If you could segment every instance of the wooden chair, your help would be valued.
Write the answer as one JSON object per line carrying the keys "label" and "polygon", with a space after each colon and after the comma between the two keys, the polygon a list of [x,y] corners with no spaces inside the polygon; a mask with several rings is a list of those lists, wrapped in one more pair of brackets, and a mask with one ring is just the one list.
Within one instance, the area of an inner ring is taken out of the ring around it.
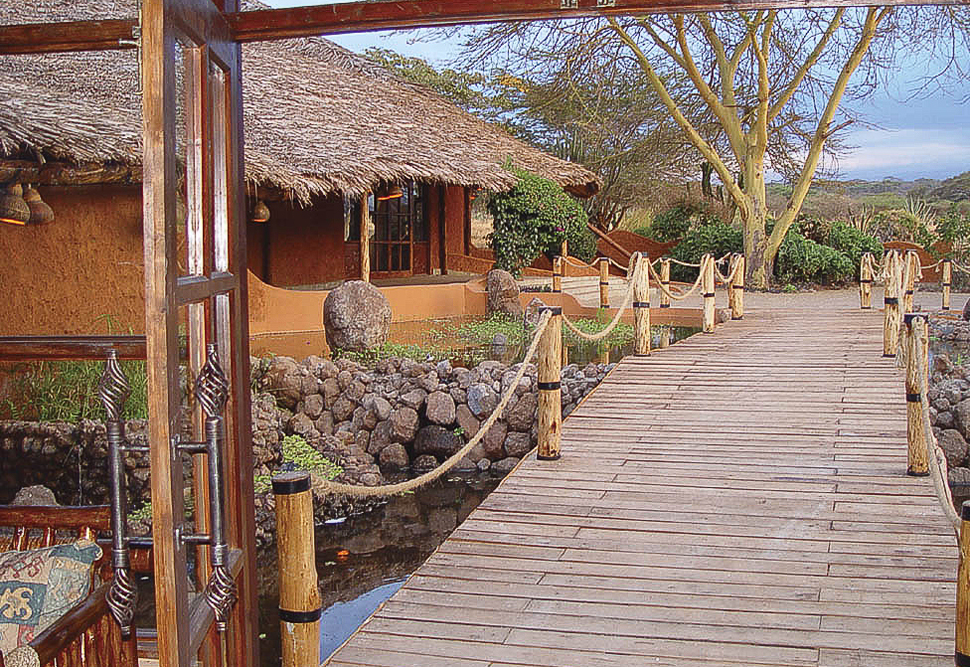
{"label": "wooden chair", "polygon": [[[36,650],[42,666],[71,667],[137,667],[137,654],[134,631],[129,639],[122,639],[120,628],[109,612],[106,597],[111,578],[110,547],[103,546],[103,555],[93,564],[91,593],[33,639],[29,645]],[[96,541],[99,534],[110,530],[110,506],[71,507],[59,506],[0,506],[0,529],[6,528],[5,535],[0,533],[0,551],[21,550],[45,547],[81,539]],[[4,667],[4,658],[0,655],[0,667]]]}

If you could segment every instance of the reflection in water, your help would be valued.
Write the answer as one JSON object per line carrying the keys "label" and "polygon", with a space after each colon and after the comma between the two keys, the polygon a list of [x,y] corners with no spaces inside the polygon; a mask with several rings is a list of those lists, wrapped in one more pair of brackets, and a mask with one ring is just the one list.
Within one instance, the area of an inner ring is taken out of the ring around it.
{"label": "reflection in water", "polygon": [[[345,641],[362,622],[401,586],[406,578],[422,564],[498,483],[498,479],[477,476],[453,478],[418,489],[413,493],[390,498],[386,504],[372,512],[319,526],[315,533],[319,582],[324,611],[321,623],[321,660],[325,658]],[[278,611],[277,548],[273,545],[258,555],[257,565],[260,590],[260,648],[263,667],[277,667],[281,657]]]}

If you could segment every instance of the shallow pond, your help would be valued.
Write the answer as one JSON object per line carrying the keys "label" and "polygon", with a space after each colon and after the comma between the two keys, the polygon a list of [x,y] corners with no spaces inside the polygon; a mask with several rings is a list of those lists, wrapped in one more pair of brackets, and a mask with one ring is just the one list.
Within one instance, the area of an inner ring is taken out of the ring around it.
{"label": "shallow pond", "polygon": [[[398,590],[408,576],[422,564],[499,482],[491,476],[457,476],[393,498],[375,511],[318,526],[315,533],[319,582],[324,611],[321,620],[320,655],[323,660],[340,646],[375,609]],[[280,641],[278,611],[277,555],[274,547],[258,555],[260,598],[259,602],[261,663],[263,667],[275,667],[280,664]]]}

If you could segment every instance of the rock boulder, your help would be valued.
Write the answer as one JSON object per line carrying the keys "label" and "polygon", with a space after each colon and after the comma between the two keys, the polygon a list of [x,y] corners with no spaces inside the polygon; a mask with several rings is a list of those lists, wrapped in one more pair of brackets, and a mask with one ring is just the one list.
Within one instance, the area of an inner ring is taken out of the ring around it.
{"label": "rock boulder", "polygon": [[324,324],[327,343],[333,349],[363,351],[377,347],[386,342],[391,318],[391,310],[388,300],[377,288],[366,282],[357,280],[346,282],[329,293],[324,304]]}
{"label": "rock boulder", "polygon": [[486,276],[487,300],[487,314],[500,313],[512,316],[519,317],[524,313],[519,300],[519,287],[510,273],[500,269],[491,269]]}

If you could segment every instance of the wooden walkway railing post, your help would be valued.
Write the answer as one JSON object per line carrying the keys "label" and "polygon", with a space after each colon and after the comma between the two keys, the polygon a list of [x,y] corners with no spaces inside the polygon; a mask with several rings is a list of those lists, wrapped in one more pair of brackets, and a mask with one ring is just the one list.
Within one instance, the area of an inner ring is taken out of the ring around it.
{"label": "wooden walkway railing post", "polygon": [[970,501],[964,501],[961,510],[961,525],[959,537],[959,556],[957,580],[955,659],[956,666],[970,665],[970,559],[968,555],[970,551]]}
{"label": "wooden walkway railing post", "polygon": [[900,313],[900,275],[901,261],[899,253],[893,249],[885,258],[886,266],[886,279],[884,303],[884,336],[883,357],[895,357],[898,343],[899,331],[901,318]]}
{"label": "wooden walkway railing post", "polygon": [[916,279],[920,271],[920,261],[918,255],[914,249],[906,252],[906,263],[904,293],[902,314],[913,312]]}
{"label": "wooden walkway railing post", "polygon": [[714,259],[712,255],[707,254],[702,257],[700,270],[702,273],[702,290],[704,299],[703,312],[703,333],[713,333],[715,328],[715,297],[714,274]]}
{"label": "wooden walkway railing post", "polygon": [[648,356],[651,351],[651,324],[649,296],[649,270],[646,264],[650,259],[637,251],[631,256],[628,271],[628,277],[634,281],[633,288],[634,329],[634,356]]}
{"label": "wooden walkway railing post", "polygon": [[309,474],[305,472],[291,472],[278,475],[272,480],[276,509],[280,602],[279,607],[283,667],[317,667],[320,663],[319,653],[321,604],[315,560],[313,506]]}
{"label": "wooden walkway railing post", "polygon": [[907,474],[911,476],[929,476],[927,443],[925,437],[920,388],[926,385],[926,370],[928,366],[928,346],[924,345],[920,336],[914,335],[914,320],[925,317],[923,314],[907,313],[904,318],[907,331],[907,348],[906,378],[905,382],[907,407],[907,437],[908,453]]}
{"label": "wooden walkway railing post", "polygon": [[860,308],[866,310],[871,308],[871,301],[873,277],[872,266],[873,257],[870,253],[866,253],[861,257],[859,282],[860,292]]}
{"label": "wooden walkway railing post", "polygon": [[[670,285],[671,260],[666,258],[661,260],[660,282],[663,287],[669,291]],[[669,296],[662,290],[660,292],[660,308],[670,308],[671,305]]]}
{"label": "wooden walkway railing post", "polygon": [[732,320],[739,320],[743,319],[744,313],[744,286],[746,267],[744,254],[737,253],[732,257],[731,264],[731,271],[733,274],[733,280],[727,287],[729,294],[729,304],[732,314]]}
{"label": "wooden walkway railing post", "polygon": [[952,260],[948,259],[944,259],[942,263],[942,310],[950,310],[950,292],[952,284]]}
{"label": "wooden walkway railing post", "polygon": [[551,316],[539,343],[537,376],[538,400],[538,441],[537,458],[543,460],[555,460],[560,458],[560,449],[562,418],[561,401],[561,369],[560,362],[562,355],[562,307],[542,307],[539,312],[540,316],[547,311],[551,312]]}
{"label": "wooden walkway railing post", "polygon": [[602,309],[609,309],[609,259],[605,257],[601,257],[598,261],[599,269],[599,288],[600,300],[599,307]]}
{"label": "wooden walkway railing post", "polygon": [[562,289],[563,261],[562,256],[557,256],[553,258],[552,293],[561,293]]}

